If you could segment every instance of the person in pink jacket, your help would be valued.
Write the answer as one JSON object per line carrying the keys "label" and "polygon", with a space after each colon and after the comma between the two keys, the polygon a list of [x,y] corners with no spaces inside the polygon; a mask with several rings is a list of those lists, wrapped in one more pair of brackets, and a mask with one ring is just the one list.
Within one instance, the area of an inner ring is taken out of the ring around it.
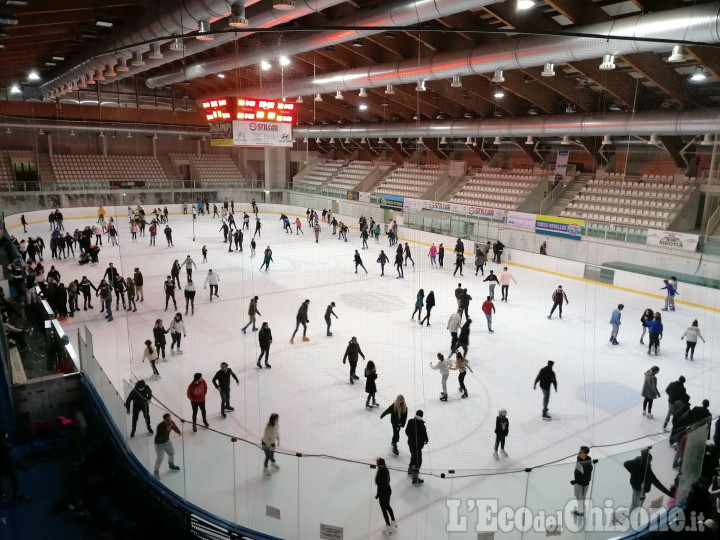
{"label": "person in pink jacket", "polygon": [[429,250],[429,255],[431,263],[431,266],[436,266],[436,259],[437,251],[438,251],[434,243],[432,245]]}
{"label": "person in pink jacket", "polygon": [[207,392],[207,386],[206,382],[202,377],[202,373],[195,373],[192,381],[188,387],[187,392],[187,396],[191,403],[192,411],[193,432],[197,432],[196,421],[198,410],[200,410],[205,428],[209,427],[206,417],[205,400]]}
{"label": "person in pink jacket", "polygon": [[517,284],[516,280],[508,270],[508,267],[504,267],[499,279],[501,286],[501,294],[502,296],[501,301],[507,302],[508,293],[510,282]]}

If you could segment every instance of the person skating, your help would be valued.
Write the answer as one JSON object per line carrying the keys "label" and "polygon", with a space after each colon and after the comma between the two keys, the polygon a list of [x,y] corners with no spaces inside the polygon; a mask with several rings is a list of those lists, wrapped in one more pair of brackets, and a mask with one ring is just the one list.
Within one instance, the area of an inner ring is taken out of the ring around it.
{"label": "person skating", "polygon": [[169,330],[171,338],[171,347],[170,351],[171,355],[176,355],[174,348],[177,344],[177,354],[182,355],[183,351],[180,349],[181,337],[186,337],[185,327],[182,318],[182,313],[176,313],[169,326]]}
{"label": "person skating", "polygon": [[369,234],[367,228],[362,228],[360,234],[360,236],[362,240],[362,244],[361,248],[364,250],[365,249],[369,249],[369,246],[367,241],[369,236]]}
{"label": "person skating", "polygon": [[461,322],[461,318],[462,310],[457,311],[450,316],[447,326],[447,330],[451,333],[451,353],[456,350],[456,348],[458,341],[458,332],[460,328]]}
{"label": "person skating", "polygon": [[428,256],[430,259],[431,267],[436,267],[437,263],[436,260],[437,252],[438,252],[437,248],[434,243],[433,243],[429,249]]}
{"label": "person skating", "polygon": [[[366,401],[366,409],[371,409],[379,406],[375,399],[375,395],[377,391],[376,382],[378,376],[374,362],[371,360],[367,362],[364,372],[364,375],[366,379],[365,391],[368,395]],[[372,399],[372,404],[370,403]]]}
{"label": "person skating", "polygon": [[[111,262],[103,275],[103,279],[108,283],[112,284],[116,278],[119,274],[118,270],[115,268],[113,263]],[[51,270],[53,270],[55,266],[51,266]],[[47,277],[51,277],[49,272]]]}
{"label": "person skating", "polygon": [[411,320],[413,320],[416,313],[418,314],[418,321],[420,321],[422,316],[422,310],[424,303],[424,290],[420,289],[416,296],[416,301],[414,307],[415,308],[411,317]]}
{"label": "person skating", "polygon": [[[192,269],[194,266],[196,270],[198,268],[197,267],[194,261],[189,254],[187,256],[183,264],[184,264],[186,269],[187,279],[188,282],[192,280]],[[180,286],[178,282],[178,284],[178,289]]]}
{"label": "person skating", "polygon": [[557,392],[557,383],[556,376],[553,370],[554,362],[550,359],[545,367],[541,368],[535,380],[533,388],[534,390],[537,388],[538,382],[543,393],[543,407],[542,418],[548,420],[552,418],[548,413],[548,407],[551,387],[554,387],[556,394]]}
{"label": "person skating", "polygon": [[455,365],[450,367],[451,370],[456,370],[460,373],[458,373],[459,390],[462,398],[467,398],[468,394],[467,389],[464,383],[465,377],[468,370],[473,373],[466,358],[464,358],[460,352],[456,352],[456,358]]}
{"label": "person skating", "polygon": [[463,276],[463,267],[465,260],[464,254],[461,250],[460,252],[456,252],[456,256],[455,269],[453,275],[454,277],[457,273],[459,269],[459,271],[461,276]]}
{"label": "person skating", "polygon": [[261,221],[256,217],[255,229],[254,233],[253,238],[256,236],[261,236],[261,230],[262,224],[261,226]]}
{"label": "person skating", "polygon": [[407,261],[409,260],[412,262],[413,268],[415,265],[414,261],[411,255],[411,251],[408,242],[405,242],[404,247],[404,252],[405,258],[404,265],[407,266]]}
{"label": "person skating", "polygon": [[458,299],[458,305],[460,310],[464,312],[466,318],[470,317],[469,316],[469,305],[472,298],[467,291],[467,289],[463,289],[462,293]]}
{"label": "person skating", "polygon": [[441,382],[442,388],[440,400],[443,401],[447,401],[448,397],[447,390],[447,382],[449,375],[450,366],[449,362],[446,362],[443,355],[441,353],[437,353],[438,364],[434,365],[431,361],[429,366],[434,370],[439,370],[441,374]]}
{"label": "person skating", "polygon": [[244,236],[241,229],[237,229],[236,230],[233,236],[235,247],[236,252],[240,253],[243,252],[243,245],[242,247]]}
{"label": "person skating", "polygon": [[91,290],[94,290],[97,294],[97,288],[85,275],[80,282],[80,291],[83,295],[84,307],[84,311],[87,311],[87,309],[94,309],[91,302]]}
{"label": "person skating", "polygon": [[504,267],[499,279],[499,282],[501,286],[501,301],[507,302],[510,283],[511,281],[517,285],[517,282],[512,274],[508,270],[508,266]]}
{"label": "person skating", "polygon": [[269,269],[269,266],[270,262],[274,262],[272,256],[272,251],[270,247],[271,246],[267,246],[266,250],[264,250],[263,258],[263,262],[260,268],[261,271],[265,266],[266,273]]}
{"label": "person skating", "polygon": [[109,322],[113,321],[112,310],[112,292],[110,287],[107,283],[103,282],[100,286],[98,293],[103,310],[107,313],[105,317]]}
{"label": "person skating", "polygon": [[377,260],[378,263],[381,264],[381,276],[384,276],[384,269],[385,265],[390,261],[382,249]]}
{"label": "person skating", "polygon": [[308,315],[309,299],[306,299],[301,305],[296,316],[296,326],[292,336],[289,343],[294,344],[294,338],[297,332],[300,325],[304,326],[303,327],[303,341],[309,341],[309,338],[306,337],[307,324],[309,323]]}
{"label": "person skating", "polygon": [[269,361],[269,352],[272,341],[272,337],[271,330],[267,322],[263,322],[258,335],[259,344],[261,352],[256,364],[258,368],[262,368],[261,361],[265,356],[265,368],[271,368]]}
{"label": "person skating", "polygon": [[424,414],[422,410],[417,410],[414,418],[408,421],[405,432],[408,439],[408,445],[411,457],[407,475],[412,475],[412,484],[417,485],[424,483],[424,480],[418,477],[422,462],[422,451],[425,445],[429,444],[429,441],[425,424],[423,418]]}
{"label": "person skating", "polygon": [[152,346],[152,340],[145,340],[145,347],[143,351],[143,355],[142,362],[149,361],[151,366],[154,377],[160,379],[160,374],[156,367],[156,363],[158,360],[158,350]]}
{"label": "person skating", "polygon": [[574,489],[574,496],[577,502],[577,507],[572,513],[577,516],[584,516],[585,502],[592,476],[593,466],[592,459],[589,455],[589,447],[585,446],[581,446],[578,453],[573,478],[570,482]]}
{"label": "person skating", "polygon": [[333,315],[336,319],[338,318],[334,311],[335,302],[331,302],[327,307],[324,317],[327,327],[326,335],[331,337],[334,334],[330,331],[331,325],[331,318]]}
{"label": "person skating", "polygon": [[196,293],[196,289],[192,280],[188,280],[188,281],[184,289],[184,295],[186,302],[186,306],[185,315],[189,314],[188,313],[188,306],[191,310],[191,314],[194,314],[194,301]]}
{"label": "person skating", "polygon": [[505,442],[506,438],[509,434],[509,420],[507,417],[507,409],[500,409],[496,418],[494,433],[495,433],[495,439],[493,457],[497,460],[499,459],[498,448],[504,457],[509,457],[505,450]]}
{"label": "person skating", "polygon": [[498,263],[496,264],[501,264],[501,257],[505,247],[503,243],[499,240],[498,240],[493,244],[492,248],[494,256],[493,257],[493,262]]}
{"label": "person skating", "polygon": [[174,464],[174,448],[170,438],[170,432],[173,431],[182,437],[181,432],[173,421],[170,414],[167,413],[163,415],[163,421],[157,425],[154,441],[156,456],[153,473],[156,478],[160,479],[159,469],[163,461],[165,455],[167,453],[169,469],[175,471],[180,470],[180,467]]}
{"label": "person skating", "polygon": [[161,353],[163,361],[167,360],[166,359],[165,350],[166,343],[166,339],[165,335],[170,331],[164,328],[163,324],[161,319],[157,319],[153,328],[153,331],[155,346],[158,352],[158,357]]}
{"label": "person skating", "polygon": [[630,507],[630,512],[637,508],[641,507],[647,494],[653,485],[663,493],[671,497],[670,491],[662,485],[653,472],[651,466],[652,456],[647,448],[643,448],[639,456],[631,460],[626,461],[623,465],[630,474],[630,483],[632,490],[632,501]]}
{"label": "person skating", "polygon": [[225,411],[234,411],[234,408],[230,406],[230,382],[231,376],[239,387],[239,380],[233,371],[228,366],[227,362],[222,362],[220,365],[220,370],[216,372],[216,373],[212,380],[213,386],[220,392],[221,404],[221,416],[226,419],[226,415]]}
{"label": "person skating", "polygon": [[399,455],[397,444],[399,440],[401,428],[405,427],[407,419],[408,409],[403,395],[398,395],[396,399],[380,416],[381,419],[390,414],[391,423],[393,431],[393,436],[391,441],[392,451],[394,455]]}
{"label": "person skating", "polygon": [[253,237],[251,240],[250,246],[251,250],[251,258],[254,257],[255,257],[256,251],[256,243]]}
{"label": "person skating", "polygon": [[488,296],[486,300],[482,305],[482,310],[485,315],[487,320],[488,330],[490,333],[494,333],[492,326],[492,317],[495,312],[495,308],[490,296]]}
{"label": "person skating", "polygon": [[455,353],[458,349],[462,347],[463,351],[463,356],[466,356],[467,354],[469,343],[470,327],[472,320],[467,318],[460,330],[455,348],[451,352],[451,354]]}
{"label": "person skating", "polygon": [[120,301],[122,301],[123,309],[127,310],[126,299],[125,297],[127,289],[125,281],[122,276],[117,275],[112,283],[113,290],[115,294],[116,304],[116,312],[119,308]]}
{"label": "person skating", "polygon": [[563,299],[567,305],[569,302],[567,296],[563,290],[561,285],[559,285],[552,295],[553,305],[550,313],[547,318],[551,319],[554,312],[557,307],[559,310],[559,318],[562,319],[562,311]]}
{"label": "person skating", "polygon": [[458,307],[460,307],[460,299],[464,293],[464,289],[461,283],[460,284],[459,282],[457,287],[454,291],[454,296],[456,300]]}
{"label": "person skating", "polygon": [[[157,227],[155,220],[153,220],[150,225],[148,229],[150,236],[150,241],[149,245],[154,246],[156,245]],[[97,244],[97,239],[96,242]]]}
{"label": "person skating", "polygon": [[173,264],[171,268],[171,274],[170,274],[174,282],[177,284],[177,288],[180,289],[181,285],[179,277],[181,268],[181,266],[178,260],[176,259],[173,263]]}
{"label": "person skating", "polygon": [[430,291],[425,299],[425,303],[426,313],[425,317],[418,322],[422,326],[425,321],[427,321],[427,326],[430,326],[430,316],[431,312],[435,305],[435,300],[434,291]]}
{"label": "person skating", "polygon": [[264,466],[264,473],[267,477],[272,473],[268,466],[270,464],[274,470],[279,470],[279,467],[276,462],[274,457],[275,449],[280,445],[278,420],[280,415],[273,413],[270,417],[268,422],[264,429],[261,445],[265,455]]}
{"label": "person skating", "polygon": [[204,286],[207,290],[208,285],[210,285],[210,301],[212,302],[213,295],[217,298],[219,298],[218,293],[219,280],[219,276],[216,272],[215,274],[211,268],[207,274]]}
{"label": "person skating", "polygon": [[378,500],[386,525],[382,533],[390,536],[394,535],[397,530],[397,525],[392,507],[390,505],[390,500],[392,491],[390,484],[390,473],[383,458],[376,458],[377,472],[375,478],[375,482],[377,489],[375,498]]}
{"label": "person skating", "polygon": [[654,311],[648,307],[643,313],[640,320],[643,330],[640,340],[640,344],[644,344],[644,337],[649,327],[648,324],[654,317]]}
{"label": "person skating", "polygon": [[486,257],[482,250],[482,249],[479,245],[475,251],[475,257],[474,262],[476,269],[475,275],[476,277],[479,271],[483,277],[484,275],[484,266],[486,262]]}
{"label": "person skating", "polygon": [[259,331],[256,327],[256,315],[261,315],[257,307],[257,304],[259,297],[255,296],[251,299],[248,310],[249,322],[240,330],[245,334],[248,326],[252,325],[252,331]]}
{"label": "person skating", "polygon": [[667,431],[667,426],[674,413],[675,405],[676,401],[684,401],[689,400],[684,384],[686,380],[684,376],[681,375],[677,380],[672,382],[667,386],[665,391],[668,396],[668,411],[662,428]]}
{"label": "person skating", "polygon": [[666,279],[662,281],[665,285],[660,290],[666,290],[665,307],[661,310],[666,311],[675,311],[675,296],[678,295],[676,289],[673,285],[669,280]]}
{"label": "person skating", "polygon": [[172,299],[175,311],[177,309],[177,305],[175,297],[175,283],[171,276],[167,276],[166,280],[163,285],[165,294],[165,312],[168,308],[169,300]]}
{"label": "person skating", "polygon": [[358,267],[362,267],[366,274],[368,273],[364,265],[358,250],[355,250],[354,259],[355,267],[355,271],[356,275],[358,272]]}
{"label": "person skating", "polygon": [[128,306],[127,311],[137,312],[136,299],[136,287],[132,278],[128,277],[125,282],[126,289],[128,301]]}
{"label": "person skating", "polygon": [[624,304],[619,304],[615,310],[613,311],[610,319],[610,323],[612,327],[612,330],[610,338],[610,342],[614,345],[618,345],[617,337],[621,323],[621,313],[624,308]]}
{"label": "person skating", "polygon": [[174,247],[172,236],[172,229],[168,224],[164,229],[164,234],[165,234],[168,245],[168,247]]}
{"label": "person skating", "polygon": [[482,281],[489,282],[489,296],[492,301],[494,298],[494,291],[496,286],[499,282],[497,275],[495,275],[493,270],[489,270],[489,275]]}
{"label": "person skating", "polygon": [[441,243],[438,248],[438,259],[439,267],[442,268],[443,266],[444,257],[445,251],[443,244]]}
{"label": "person skating", "polygon": [[243,212],[243,223],[242,228],[248,230],[249,230],[249,219],[250,221],[249,215],[245,212]]}
{"label": "person skating", "polygon": [[695,347],[697,343],[698,338],[702,340],[705,344],[705,340],[700,331],[698,324],[698,320],[694,320],[691,326],[687,328],[687,329],[681,338],[681,340],[685,339],[686,341],[685,359],[688,359],[688,352],[690,355],[689,359],[692,360],[694,359],[694,353]]}
{"label": "person skating", "polygon": [[198,409],[201,413],[203,422],[206,428],[210,427],[206,417],[205,400],[207,392],[207,385],[201,373],[194,373],[193,380],[188,387],[187,392],[187,396],[191,403],[192,411],[192,416],[193,432],[197,432],[196,423]]}
{"label": "person skating", "polygon": [[319,237],[321,230],[321,228],[319,224],[317,223],[313,226],[313,230],[315,238],[315,242],[318,243],[319,241]]}
{"label": "person skating", "polygon": [[397,279],[403,279],[404,277],[403,264],[403,255],[402,250],[400,250],[396,252],[395,261],[395,266],[398,274]]}
{"label": "person skating", "polygon": [[297,217],[294,223],[294,224],[296,227],[296,235],[300,234],[301,232],[304,236],[304,232],[302,230],[302,224],[300,219],[298,218]]}
{"label": "person skating", "polygon": [[131,412],[131,404],[132,406],[132,417],[130,438],[133,438],[136,431],[137,421],[140,414],[142,414],[145,420],[148,433],[152,434],[154,433],[150,423],[150,418],[149,403],[152,398],[152,392],[150,388],[143,380],[139,380],[129,394],[125,402],[125,406],[128,416]]}
{"label": "person skating", "polygon": [[656,376],[659,371],[659,366],[654,366],[644,373],[644,381],[641,394],[644,399],[642,415],[650,419],[653,419],[652,410],[654,400],[661,397],[657,387],[657,378]]}
{"label": "person skating", "polygon": [[649,343],[648,350],[647,354],[650,355],[653,347],[655,351],[655,355],[657,356],[659,347],[663,332],[663,325],[661,321],[661,316],[658,311],[653,318],[653,320],[648,322],[649,336]]}
{"label": "person skating", "polygon": [[343,359],[343,364],[349,361],[350,369],[350,376],[349,374],[350,384],[354,384],[354,381],[360,379],[356,374],[356,368],[358,360],[358,356],[361,356],[365,361],[365,356],[361,349],[356,337],[353,335],[346,349]]}

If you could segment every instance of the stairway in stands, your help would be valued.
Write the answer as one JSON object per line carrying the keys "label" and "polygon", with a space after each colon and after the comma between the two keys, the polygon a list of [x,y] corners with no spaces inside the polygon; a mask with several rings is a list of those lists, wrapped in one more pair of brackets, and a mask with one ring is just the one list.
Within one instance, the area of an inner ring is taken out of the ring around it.
{"label": "stairway in stands", "polygon": [[164,172],[168,179],[171,184],[176,186],[181,185],[182,180],[179,173],[173,164],[170,157],[166,155],[162,155],[157,158],[161,164]]}
{"label": "stairway in stands", "polygon": [[564,209],[566,208],[589,181],[591,177],[585,177],[581,176],[576,179],[562,194],[560,197],[547,212],[547,215],[559,216]]}
{"label": "stairway in stands", "polygon": [[51,183],[55,185],[57,181],[54,172],[50,159],[49,154],[42,153],[38,154],[37,161],[37,170],[39,175],[42,182],[47,183]]}

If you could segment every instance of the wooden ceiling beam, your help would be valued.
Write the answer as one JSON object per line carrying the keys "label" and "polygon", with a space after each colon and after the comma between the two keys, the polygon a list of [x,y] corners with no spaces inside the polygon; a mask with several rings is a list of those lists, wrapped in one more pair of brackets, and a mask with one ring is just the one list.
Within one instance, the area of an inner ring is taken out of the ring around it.
{"label": "wooden ceiling beam", "polygon": [[708,47],[693,46],[686,48],[686,52],[693,57],[710,73],[717,79],[720,79],[720,56],[717,49]]}
{"label": "wooden ceiling beam", "polygon": [[[603,71],[598,68],[598,60],[594,59],[567,64],[572,68],[576,70],[603,88],[632,110],[636,101],[635,90],[637,86],[639,93],[641,86],[638,81],[631,78],[625,73],[617,73],[613,71]],[[633,84],[629,84],[632,80]]]}
{"label": "wooden ceiling beam", "polygon": [[656,54],[652,52],[645,52],[626,55],[622,57],[622,60],[627,63],[635,70],[643,75],[674,100],[683,108],[687,102],[693,101],[702,106],[706,105],[704,98],[698,95],[688,82],[686,78],[682,76],[669,66]]}
{"label": "wooden ceiling beam", "polygon": [[553,77],[542,77],[543,67],[523,69],[522,72],[531,77],[539,84],[544,86],[557,93],[565,99],[572,103],[584,112],[595,112],[598,108],[598,99],[593,91],[579,88],[574,79],[565,77],[560,73]]}
{"label": "wooden ceiling beam", "polygon": [[592,1],[564,0],[545,0],[545,3],[549,5],[576,25],[586,25],[608,21],[612,19],[602,8]]}
{"label": "wooden ceiling beam", "polygon": [[[558,100],[556,93],[544,86],[532,84],[526,84],[522,74],[518,69],[512,71],[508,71],[503,74],[505,81],[499,85],[521,98],[535,105],[548,114],[554,114]],[[493,76],[488,74],[486,78],[490,79]]]}

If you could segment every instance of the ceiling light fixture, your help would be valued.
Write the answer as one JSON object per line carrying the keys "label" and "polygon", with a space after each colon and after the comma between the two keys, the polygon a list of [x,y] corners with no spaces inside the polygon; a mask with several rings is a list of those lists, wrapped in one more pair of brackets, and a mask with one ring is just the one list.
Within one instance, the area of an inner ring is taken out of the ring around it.
{"label": "ceiling light fixture", "polygon": [[368,96],[368,95],[364,88],[360,88],[360,90],[358,96],[362,98],[364,98]]}
{"label": "ceiling light fixture", "polygon": [[611,104],[609,108],[610,111],[617,112],[622,111],[622,108],[620,104],[616,102],[615,102]]}
{"label": "ceiling light fixture", "polygon": [[362,138],[360,142],[360,144],[366,144],[366,138]]}
{"label": "ceiling light fixture", "polygon": [[316,138],[315,140],[316,144],[320,144],[320,142],[321,142],[319,138]]}
{"label": "ceiling light fixture", "polygon": [[270,70],[272,66],[268,61],[263,60],[260,64],[261,69],[265,71]]}
{"label": "ceiling light fixture", "polygon": [[675,45],[672,49],[671,55],[668,57],[667,61],[670,63],[677,63],[685,61],[684,47],[680,45]]}
{"label": "ceiling light fixture", "polygon": [[273,0],[273,9],[280,11],[289,11],[295,9],[295,0]]}
{"label": "ceiling light fixture", "polygon": [[446,137],[442,137],[439,144],[441,145],[445,145],[447,144]]}
{"label": "ceiling light fixture", "polygon": [[107,19],[98,19],[96,22],[96,26],[104,28],[111,28],[113,27],[113,23],[111,20]]}
{"label": "ceiling light fixture", "polygon": [[71,129],[71,131],[69,135],[69,136],[74,137],[77,135],[73,132],[75,131]]}
{"label": "ceiling light fixture", "polygon": [[402,145],[402,141],[403,142],[401,137],[398,137],[397,142],[396,140],[396,144]]}
{"label": "ceiling light fixture", "polygon": [[601,146],[604,146],[612,144],[612,142],[610,136],[611,135],[604,135],[601,144]]}
{"label": "ceiling light fixture", "polygon": [[573,105],[569,103],[566,108],[565,113],[570,114],[574,114],[576,111],[574,105]]}
{"label": "ceiling light fixture", "polygon": [[364,103],[362,103],[359,105],[359,109],[362,111],[364,111],[368,109],[368,105]]}
{"label": "ceiling light fixture", "polygon": [[600,70],[605,71],[610,71],[616,68],[614,55],[607,54],[603,56],[603,60],[599,67]]}
{"label": "ceiling light fixture", "polygon": [[114,70],[117,72],[128,72],[129,70],[128,66],[127,65],[127,57],[118,57],[117,59],[118,63]]}
{"label": "ceiling light fixture", "polygon": [[522,10],[527,10],[533,7],[534,5],[534,1],[532,0],[518,0],[517,3],[517,10],[524,11]]}
{"label": "ceiling light fixture", "polygon": [[132,135],[129,131],[126,137],[126,138],[131,139],[132,139]]}
{"label": "ceiling light fixture", "polygon": [[138,50],[136,50],[133,55],[133,59],[130,62],[132,66],[135,66],[140,67],[145,66],[142,55],[142,51]]}
{"label": "ceiling light fixture", "polygon": [[116,73],[114,69],[114,65],[108,64],[106,69],[104,73],[103,74],[106,78],[109,77],[116,77]]}
{"label": "ceiling light fixture", "polygon": [[381,137],[378,139],[378,143],[380,144],[384,144],[384,142],[385,142],[383,137]]}
{"label": "ceiling light fixture", "polygon": [[80,88],[85,88],[87,87],[87,83],[84,77],[83,77],[79,79],[77,85]]}
{"label": "ceiling light fixture", "polygon": [[495,70],[494,75],[491,80],[494,83],[499,84],[505,82],[505,79],[502,70]]}
{"label": "ceiling light fixture", "polygon": [[302,96],[298,96],[296,100],[296,104],[303,104],[304,102]]}
{"label": "ceiling light fixture", "polygon": [[501,144],[501,140],[499,136],[497,136],[494,138],[493,145],[499,145]]}
{"label": "ceiling light fixture", "polygon": [[38,133],[39,136],[44,136],[45,134],[44,130],[41,127]]}
{"label": "ceiling light fixture", "polygon": [[89,85],[94,85],[95,83],[94,77],[94,73],[91,72],[87,77],[86,79],[86,83]]}
{"label": "ceiling light fixture", "polygon": [[321,94],[317,93],[315,96],[314,101],[318,102],[322,102],[323,100]]}
{"label": "ceiling light fixture", "polygon": [[151,46],[151,50],[148,55],[148,58],[151,59],[156,60],[163,59],[164,55],[161,51],[161,47],[160,43],[152,43]]}
{"label": "ceiling light fixture", "polygon": [[533,116],[538,115],[538,113],[537,109],[533,108],[530,108],[527,112],[528,115],[532,115]]}
{"label": "ceiling light fixture", "polygon": [[33,70],[29,72],[28,76],[28,80],[32,81],[36,81],[40,79],[40,77],[37,71]]}
{"label": "ceiling light fixture", "polygon": [[228,20],[228,25],[234,28],[248,27],[249,23],[245,15],[245,8],[243,2],[234,2],[231,7],[231,15]]}
{"label": "ceiling light fixture", "polygon": [[390,95],[396,94],[395,93],[393,86],[394,85],[387,85],[385,92],[385,94]]}
{"label": "ceiling light fixture", "polygon": [[56,61],[61,62],[65,60],[64,56],[54,55],[56,56],[52,56],[52,60]]}
{"label": "ceiling light fixture", "polygon": [[218,78],[223,79],[226,77],[224,73],[218,73],[217,76]]}
{"label": "ceiling light fixture", "polygon": [[462,83],[461,79],[459,75],[454,75],[450,86],[454,88],[458,88],[462,87]]}
{"label": "ceiling light fixture", "polygon": [[465,141],[466,146],[467,145],[470,145],[472,142],[471,138],[468,136]]}
{"label": "ceiling light fixture", "polygon": [[279,62],[281,66],[287,66],[291,63],[290,59],[286,56],[282,56],[279,58]]}
{"label": "ceiling light fixture", "polygon": [[337,100],[344,100],[344,97],[341,91],[338,90],[336,93],[335,98]]}
{"label": "ceiling light fixture", "polygon": [[690,78],[691,81],[696,82],[700,82],[706,80],[707,77],[702,66],[696,66],[695,70]]}
{"label": "ceiling light fixture", "polygon": [[473,119],[474,116],[472,112],[470,111],[465,111],[467,112],[463,113],[463,118],[468,119]]}
{"label": "ceiling light fixture", "polygon": [[499,110],[495,110],[492,117],[499,118],[503,116],[501,111]]}
{"label": "ceiling light fixture", "polygon": [[417,93],[418,92],[425,92],[426,90],[425,81],[418,81],[418,82],[415,89]]}
{"label": "ceiling light fixture", "polygon": [[361,39],[355,39],[354,41],[353,39],[352,45],[353,47],[357,47],[358,48],[363,47],[363,43]]}
{"label": "ceiling light fixture", "polygon": [[534,144],[534,140],[533,137],[529,136],[526,138],[525,145],[532,145]]}
{"label": "ceiling light fixture", "polygon": [[14,14],[5,12],[6,13],[0,13],[0,24],[9,26],[13,26],[17,25],[19,21],[18,17]]}
{"label": "ceiling light fixture", "polygon": [[181,51],[185,49],[184,44],[182,40],[178,38],[176,38],[171,41],[169,48],[172,51]]}
{"label": "ceiling light fixture", "polygon": [[179,134],[178,139],[180,141],[184,140],[183,139],[182,134]]}
{"label": "ceiling light fixture", "polygon": [[544,77],[553,77],[555,76],[554,65],[553,63],[546,63],[545,62],[543,71],[541,72],[541,76]]}
{"label": "ceiling light fixture", "polygon": [[422,137],[418,137],[416,141],[419,144],[425,144],[423,143],[423,139]]}
{"label": "ceiling light fixture", "polygon": [[504,90],[501,88],[499,88],[495,90],[493,96],[497,99],[502,99],[505,95]]}
{"label": "ceiling light fixture", "polygon": [[202,19],[198,21],[198,28],[197,32],[196,39],[203,41],[210,41],[215,40],[213,36],[208,34],[211,30],[210,23],[208,20]]}
{"label": "ceiling light fixture", "polygon": [[20,94],[22,91],[18,85],[17,84],[13,84],[10,88],[10,93],[13,94]]}

